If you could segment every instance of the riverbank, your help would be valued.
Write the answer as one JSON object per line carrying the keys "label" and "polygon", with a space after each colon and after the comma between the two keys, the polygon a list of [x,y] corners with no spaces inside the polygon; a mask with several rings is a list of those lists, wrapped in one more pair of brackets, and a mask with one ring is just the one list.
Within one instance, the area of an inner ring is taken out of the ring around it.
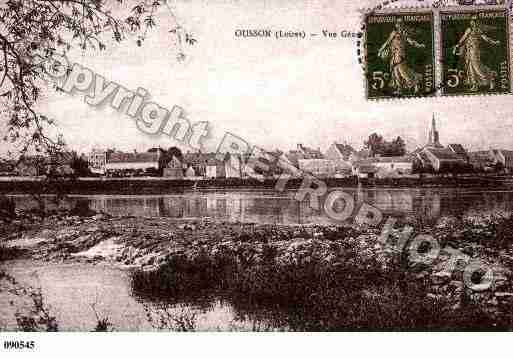
{"label": "riverbank", "polygon": [[[197,189],[276,189],[277,179],[262,180],[229,178],[230,179],[179,180],[160,177],[130,178],[73,178],[48,180],[42,177],[0,177],[0,194],[35,194],[39,193],[52,194],[60,193],[65,194],[150,194],[183,193],[184,190]],[[510,188],[513,184],[513,180],[508,177],[503,177],[472,175],[464,176],[434,176],[366,179],[359,179],[355,177],[320,179],[329,187],[384,187],[407,188],[421,187],[430,188],[448,187],[469,188]],[[303,178],[291,178],[286,184],[285,189],[296,189],[301,187]]]}
{"label": "riverbank", "polygon": [[[230,302],[239,316],[266,321],[270,328],[285,328],[295,330],[512,330],[513,289],[511,269],[513,264],[512,237],[513,220],[509,217],[445,218],[432,227],[425,227],[418,223],[412,223],[416,233],[427,233],[435,237],[441,245],[440,255],[430,264],[415,263],[396,247],[380,239],[379,229],[350,226],[301,226],[213,223],[208,220],[192,221],[167,218],[115,217],[102,214],[86,217],[70,216],[64,213],[36,221],[29,215],[4,223],[1,229],[2,259],[22,258],[57,263],[102,263],[131,269],[131,283],[133,295],[151,301],[207,307],[218,301]],[[493,283],[486,290],[474,291],[465,286],[462,273],[469,259],[478,259],[493,271]],[[450,262],[455,249],[459,253],[456,261]],[[390,237],[397,240],[400,232],[395,230]]]}

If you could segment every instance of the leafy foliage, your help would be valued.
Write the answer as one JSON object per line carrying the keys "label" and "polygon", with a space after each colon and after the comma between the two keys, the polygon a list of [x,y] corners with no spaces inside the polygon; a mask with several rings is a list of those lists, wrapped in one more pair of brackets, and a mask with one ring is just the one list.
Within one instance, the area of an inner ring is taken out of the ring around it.
{"label": "leafy foliage", "polygon": [[381,155],[382,156],[403,156],[406,152],[405,143],[403,139],[399,136],[395,139],[391,141],[387,141],[380,135],[376,133],[372,133],[364,143],[365,147],[371,151],[371,156]]}
{"label": "leafy foliage", "polygon": [[[64,144],[60,138],[55,139],[47,135],[45,129],[49,125],[54,125],[53,121],[43,114],[36,112],[34,105],[42,95],[42,89],[45,79],[45,59],[57,53],[65,53],[75,46],[85,50],[89,48],[102,50],[106,48],[106,34],[110,35],[114,41],[120,42],[126,39],[128,33],[138,33],[136,42],[140,47],[146,36],[148,31],[157,25],[156,10],[163,5],[167,7],[176,23],[176,19],[165,0],[144,1],[134,0],[135,4],[125,18],[114,14],[121,13],[124,6],[129,6],[125,0],[108,1],[104,0],[9,0],[0,6],[0,47],[2,51],[0,62],[0,112],[7,122],[7,133],[3,139],[15,143],[21,142],[20,150],[24,154],[30,147],[39,152],[49,152],[57,150]],[[195,41],[191,34],[185,34],[185,43],[192,45]],[[180,45],[183,31],[176,31],[180,27],[177,23],[175,31],[180,37]]]}

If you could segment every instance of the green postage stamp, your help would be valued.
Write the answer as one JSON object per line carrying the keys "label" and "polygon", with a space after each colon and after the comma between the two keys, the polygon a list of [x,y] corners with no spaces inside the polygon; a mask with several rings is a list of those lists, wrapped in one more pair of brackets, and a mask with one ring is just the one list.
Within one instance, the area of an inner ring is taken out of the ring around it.
{"label": "green postage stamp", "polygon": [[365,20],[366,26],[366,78],[367,98],[371,99],[392,98],[417,97],[431,96],[435,94],[434,77],[434,45],[433,12],[392,12],[380,14],[372,13],[366,16]]}
{"label": "green postage stamp", "polygon": [[442,95],[491,94],[509,93],[511,89],[510,78],[509,29],[508,14],[506,10],[493,10],[440,12],[441,33],[442,79]]}

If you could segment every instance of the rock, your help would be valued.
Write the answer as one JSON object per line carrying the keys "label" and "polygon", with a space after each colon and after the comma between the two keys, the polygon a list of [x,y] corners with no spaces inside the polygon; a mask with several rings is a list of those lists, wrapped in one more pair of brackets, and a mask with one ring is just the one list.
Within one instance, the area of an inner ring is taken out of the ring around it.
{"label": "rock", "polygon": [[184,225],[180,225],[179,228],[183,230],[187,230],[192,231],[196,230],[196,226],[192,224],[182,224]]}
{"label": "rock", "polygon": [[492,299],[487,301],[487,304],[494,306],[497,306],[499,303],[497,299],[498,298],[494,298]]}
{"label": "rock", "polygon": [[461,281],[456,280],[452,280],[448,285],[451,288],[455,288],[457,292],[463,290],[464,286],[464,283]]}
{"label": "rock", "polygon": [[440,272],[433,273],[431,276],[433,283],[437,284],[441,284],[449,282],[451,279],[452,275],[450,272],[444,271],[438,271]]}
{"label": "rock", "polygon": [[99,231],[101,229],[97,226],[94,226],[87,228],[85,231],[89,233],[91,233]]}
{"label": "rock", "polygon": [[410,270],[414,273],[420,273],[428,271],[430,268],[431,267],[427,264],[422,262],[416,262],[418,263],[414,263],[410,268]]}
{"label": "rock", "polygon": [[496,298],[504,299],[508,299],[512,298],[513,300],[513,293],[509,292],[495,292],[495,294],[494,294]]}
{"label": "rock", "polygon": [[462,253],[466,254],[467,255],[472,257],[473,256],[475,251],[473,247],[471,246],[465,246],[464,248],[460,249]]}

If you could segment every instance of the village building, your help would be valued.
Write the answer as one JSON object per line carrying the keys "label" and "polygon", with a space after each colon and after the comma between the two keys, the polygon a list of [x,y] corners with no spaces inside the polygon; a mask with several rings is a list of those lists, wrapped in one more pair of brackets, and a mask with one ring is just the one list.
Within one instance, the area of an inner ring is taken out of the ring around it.
{"label": "village building", "polygon": [[242,160],[240,155],[239,154],[227,153],[224,159],[225,170],[225,174],[226,178],[242,178]]}
{"label": "village building", "polygon": [[301,145],[303,144],[299,144],[297,145],[297,149],[296,151],[298,155],[298,158],[303,159],[323,159],[324,157],[320,150],[321,149],[314,149]]}
{"label": "village building", "polygon": [[105,174],[105,168],[107,161],[107,152],[106,150],[98,149],[93,149],[90,153],[88,157],[88,161],[89,167],[92,173],[101,174]]}
{"label": "village building", "polygon": [[298,167],[302,172],[311,174],[316,177],[321,178],[331,178],[335,176],[336,172],[335,162],[329,159],[298,159]]}
{"label": "village building", "polygon": [[448,149],[444,148],[431,148],[427,147],[421,150],[422,154],[419,158],[423,163],[424,167],[431,169],[435,172],[440,173],[450,173],[459,172],[464,169],[466,164],[465,160],[460,157],[453,152]]}
{"label": "village building", "polygon": [[492,151],[495,161],[500,164],[505,173],[513,173],[513,151],[509,150],[496,149],[492,150]]}
{"label": "village building", "polygon": [[333,161],[334,166],[335,170],[335,177],[341,177],[350,176],[352,173],[352,157],[355,151],[352,146],[345,144],[333,143],[326,152],[325,157],[327,159]]}
{"label": "village building", "polygon": [[107,151],[107,156],[104,173],[112,175],[143,174],[141,173],[158,173],[161,165],[161,151],[151,152],[145,152],[139,153],[135,151],[133,153],[119,152],[113,152]]}
{"label": "village building", "polygon": [[276,178],[283,174],[284,171],[282,167],[282,162],[286,160],[283,152],[279,150],[275,150],[273,151],[266,151],[267,157],[268,158],[264,161],[269,165],[269,169],[264,174],[265,177],[272,178]]}
{"label": "village building", "polygon": [[414,154],[419,161],[423,172],[450,173],[455,173],[462,172],[468,169],[468,155],[461,145],[457,144],[452,144],[446,148],[440,143],[438,130],[436,128],[436,123],[434,115],[433,116],[431,126],[428,136],[428,142],[424,147],[415,151]]}
{"label": "village building", "polygon": [[205,178],[210,179],[222,178],[226,178],[226,172],[225,165],[224,161],[217,159],[217,158],[214,153],[213,156],[209,156],[206,163],[206,171]]}
{"label": "village building", "polygon": [[242,178],[251,178],[261,180],[268,178],[274,178],[280,176],[283,170],[280,166],[279,161],[283,159],[281,157],[284,153],[278,150],[274,151],[267,151],[262,150],[258,151],[254,151],[250,153],[246,153],[242,155]]}
{"label": "village building", "polygon": [[[299,177],[302,172],[309,173],[317,177],[333,177],[335,173],[335,166],[334,161],[324,158],[324,156],[319,149],[314,149],[298,144],[296,150],[292,150],[285,154],[286,160],[293,166],[300,170],[297,174]],[[294,176],[293,172],[291,175]]]}
{"label": "village building", "polygon": [[362,160],[356,161],[352,163],[352,174],[358,177],[359,178],[366,178],[370,179],[375,177],[375,175],[378,171],[378,167],[374,166],[372,159],[364,159]]}
{"label": "village building", "polygon": [[33,156],[23,156],[17,163],[15,167],[15,171],[18,175],[23,176],[29,177],[40,176],[44,175],[46,172],[46,160],[44,156],[38,155]]}
{"label": "village building", "polygon": [[349,160],[351,164],[355,163],[355,162],[369,158],[371,155],[371,153],[369,149],[362,149],[358,151],[355,151],[350,155]]}
{"label": "village building", "polygon": [[0,176],[14,176],[17,174],[16,169],[16,165],[15,161],[5,160],[1,159],[3,160],[0,160]]}
{"label": "village building", "polygon": [[74,153],[65,151],[55,153],[49,156],[38,155],[32,156],[24,156],[19,160],[12,170],[16,174],[22,176],[70,176],[74,174],[74,171],[72,167],[72,163],[75,156]]}
{"label": "village building", "polygon": [[316,150],[302,145],[303,144],[298,144],[296,150],[291,150],[286,153],[285,156],[288,161],[297,168],[299,168],[299,159],[325,159],[320,150],[320,149]]}
{"label": "village building", "polygon": [[183,179],[184,177],[184,173],[183,166],[179,159],[174,156],[173,157],[166,166],[163,171],[163,176],[167,178],[174,179]]}
{"label": "village building", "polygon": [[482,172],[492,172],[497,170],[497,160],[492,150],[483,150],[481,151],[474,151],[468,153],[469,159],[469,163],[475,171]]}
{"label": "village building", "polygon": [[64,176],[69,176],[75,174],[72,166],[73,161],[76,156],[73,152],[65,151],[52,153],[46,160],[45,169],[45,175]]}
{"label": "village building", "polygon": [[468,153],[461,144],[450,144],[446,147],[454,153],[459,157],[468,163],[469,161],[469,157]]}
{"label": "village building", "polygon": [[379,178],[394,177],[399,177],[407,175],[411,175],[413,170],[413,165],[414,159],[410,156],[382,156],[372,158],[372,164],[377,170],[375,176]]}
{"label": "village building", "polygon": [[189,166],[186,170],[185,173],[185,177],[188,178],[197,178],[196,173],[193,167]]}
{"label": "village building", "polygon": [[220,178],[242,178],[243,170],[242,159],[241,155],[237,154],[226,153],[221,161],[218,154],[214,153],[203,154],[201,167],[204,162],[204,174],[202,177],[209,179]]}
{"label": "village building", "polygon": [[186,169],[191,168],[193,169],[196,177],[206,177],[206,168],[208,159],[216,155],[212,153],[206,153],[198,152],[194,153],[188,152],[183,155],[183,163]]}

